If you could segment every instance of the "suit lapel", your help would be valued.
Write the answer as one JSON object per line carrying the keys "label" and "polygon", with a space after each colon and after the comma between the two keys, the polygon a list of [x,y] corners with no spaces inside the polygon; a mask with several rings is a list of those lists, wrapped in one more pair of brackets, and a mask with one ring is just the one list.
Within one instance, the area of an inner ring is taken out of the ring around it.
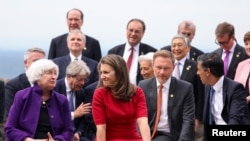
{"label": "suit lapel", "polygon": [[153,109],[154,112],[155,110],[154,115],[154,119],[155,117],[156,112],[157,108],[156,106],[157,104],[157,93],[158,95],[157,86],[156,79],[155,78],[153,79],[152,80],[149,84],[150,84],[148,88],[149,92],[150,91],[149,95],[150,93],[149,98],[150,96],[150,104]]}
{"label": "suit lapel", "polygon": [[175,77],[171,77],[170,87],[169,88],[168,103],[168,112],[167,110],[168,116],[168,121],[171,129],[171,120],[173,108],[173,104],[176,96],[175,97],[176,91],[176,86],[177,88],[176,83],[176,79]]}
{"label": "suit lapel", "polygon": [[189,63],[188,59],[186,59],[184,64],[183,69],[181,73],[181,79],[183,80],[187,80],[184,78],[187,78],[189,73],[190,68],[191,70],[191,65],[189,65]]}

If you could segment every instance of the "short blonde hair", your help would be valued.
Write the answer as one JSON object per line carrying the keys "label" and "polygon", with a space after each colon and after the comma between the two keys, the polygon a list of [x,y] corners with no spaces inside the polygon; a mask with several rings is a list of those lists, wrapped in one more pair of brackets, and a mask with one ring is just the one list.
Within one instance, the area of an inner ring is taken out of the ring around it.
{"label": "short blonde hair", "polygon": [[30,68],[26,71],[26,75],[27,75],[29,81],[34,84],[35,83],[39,80],[40,80],[43,74],[47,71],[52,69],[56,69],[56,74],[57,76],[55,77],[58,77],[58,73],[59,71],[58,67],[52,60],[44,59],[40,59],[36,61],[31,64]]}

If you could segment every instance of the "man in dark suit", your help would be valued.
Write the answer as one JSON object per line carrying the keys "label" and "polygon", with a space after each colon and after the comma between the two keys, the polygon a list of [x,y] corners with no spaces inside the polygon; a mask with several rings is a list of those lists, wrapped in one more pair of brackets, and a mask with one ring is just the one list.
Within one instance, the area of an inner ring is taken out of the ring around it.
{"label": "man in dark suit", "polygon": [[73,30],[69,33],[67,43],[68,41],[68,48],[70,52],[69,54],[64,56],[53,59],[54,62],[58,65],[59,69],[59,74],[58,79],[60,79],[66,76],[66,69],[67,67],[70,63],[71,62],[77,59],[78,60],[82,60],[86,63],[89,68],[91,72],[89,77],[88,78],[88,83],[87,81],[84,85],[84,87],[98,80],[98,76],[97,65],[98,63],[94,60],[86,57],[82,55],[82,52],[84,48],[85,44],[85,35],[79,30]]}
{"label": "man in dark suit", "polygon": [[[5,113],[7,118],[8,114],[8,113],[11,106],[13,102],[16,92],[23,89],[31,86],[31,84],[28,80],[26,73],[23,73],[8,81],[5,86]],[[39,48],[31,48],[27,50],[24,56],[24,60],[25,70],[27,70],[33,62],[43,58],[45,58],[45,51]]]}
{"label": "man in dark suit", "polygon": [[[204,86],[201,81],[199,77],[196,73],[197,73],[197,63],[194,61],[189,59],[188,60],[186,56],[189,51],[188,42],[188,38],[181,34],[178,34],[172,38],[171,45],[171,51],[175,58],[175,67],[174,71],[173,76],[182,80],[184,80],[191,83],[193,87],[194,92],[195,104],[195,111],[196,115],[195,126],[195,131],[198,138],[198,134],[200,130],[198,130],[202,121],[203,108],[204,98]],[[177,75],[179,76],[174,76]],[[199,128],[202,129],[204,128]]]}
{"label": "man in dark suit", "polygon": [[[94,139],[95,135],[95,127],[91,114],[91,109],[92,95],[86,94],[83,89],[83,86],[87,80],[89,76],[90,72],[90,70],[86,64],[86,63],[81,60],[75,60],[70,63],[67,67],[66,72],[66,77],[58,80],[55,89],[56,91],[65,95],[68,99],[70,101],[71,94],[73,93],[73,102],[75,106],[72,108],[71,115],[74,125],[74,139],[80,139],[81,137],[81,141],[91,141]],[[87,134],[87,133],[91,133],[92,134]]]}
{"label": "man in dark suit", "polygon": [[229,54],[228,61],[227,65],[225,64],[228,69],[226,70],[224,70],[224,75],[234,80],[236,69],[239,63],[240,62],[248,58],[248,57],[245,51],[244,47],[240,46],[236,41],[235,34],[234,26],[232,24],[225,22],[218,24],[215,31],[216,39],[215,43],[219,45],[221,47],[212,52],[218,53],[217,54],[223,59],[221,60],[225,60],[227,52],[229,51]]}
{"label": "man in dark suit", "polygon": [[[69,52],[67,45],[67,39],[68,33],[66,33],[64,34],[59,36],[52,39],[50,45],[48,57],[48,59],[53,59],[62,56],[67,55]],[[86,44],[82,52],[82,55],[88,57],[97,61],[98,63],[102,56],[101,54],[101,50],[100,46],[99,41],[92,37],[85,35],[86,37]],[[84,20],[84,16],[83,12],[79,9],[75,9],[75,8],[68,11],[66,16],[67,20],[67,24],[68,26],[69,32],[76,29],[81,30],[81,26],[83,25]]]}
{"label": "man in dark suit", "polygon": [[[155,78],[150,78],[139,82],[138,86],[142,88],[145,94],[147,104],[148,112],[148,119],[152,135],[152,141],[175,141],[179,140],[192,141],[194,137],[195,110],[195,106],[193,90],[193,86],[188,82],[171,77],[172,73],[174,69],[174,63],[175,59],[171,52],[165,50],[161,50],[154,53],[153,66]],[[160,86],[163,87],[162,92],[162,100],[159,98],[161,97],[160,93],[156,93],[160,91]],[[158,101],[162,103],[158,109]],[[157,114],[160,113],[160,116]]]}
{"label": "man in dark suit", "polygon": [[[183,21],[179,24],[177,34],[182,34],[186,36],[189,40],[189,48],[190,48],[188,53],[187,54],[187,58],[191,60],[196,61],[198,56],[204,53],[204,52],[195,47],[191,45],[191,43],[195,35],[196,28],[195,24],[191,21],[183,20],[185,21]],[[171,45],[167,45],[169,46],[165,46],[160,49],[162,50],[167,50],[171,51]]]}
{"label": "man in dark suit", "polygon": [[127,42],[123,44],[118,45],[114,47],[108,51],[108,54],[116,54],[121,56],[128,62],[130,54],[133,54],[131,66],[129,70],[130,79],[133,84],[137,85],[140,80],[143,80],[143,78],[140,73],[140,67],[138,61],[138,57],[143,54],[145,54],[149,52],[154,52],[158,50],[149,45],[140,42],[145,32],[145,22],[140,19],[132,19],[128,22],[127,27],[127,32],[126,34],[127,38]]}
{"label": "man in dark suit", "polygon": [[203,84],[206,84],[205,91],[204,114],[203,112],[204,134],[204,140],[208,140],[208,129],[208,125],[237,125],[246,124],[243,119],[247,116],[247,105],[246,98],[248,94],[246,90],[241,83],[235,81],[224,76],[223,62],[221,58],[218,54],[214,53],[206,53],[198,57],[197,62],[197,67],[198,69],[197,73],[200,77]]}

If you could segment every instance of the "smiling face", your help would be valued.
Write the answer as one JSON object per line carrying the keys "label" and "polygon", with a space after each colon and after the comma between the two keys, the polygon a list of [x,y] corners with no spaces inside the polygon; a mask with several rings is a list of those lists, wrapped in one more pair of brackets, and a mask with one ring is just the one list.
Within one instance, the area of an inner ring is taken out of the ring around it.
{"label": "smiling face", "polygon": [[132,46],[134,46],[140,42],[144,34],[143,26],[141,22],[137,21],[133,21],[129,23],[127,27],[127,37],[128,43]]}
{"label": "smiling face", "polygon": [[81,13],[77,10],[72,10],[68,12],[67,19],[67,23],[69,31],[75,30],[76,29],[80,30],[83,23],[83,19],[81,19]]}
{"label": "smiling face", "polygon": [[70,51],[70,52],[76,56],[79,56],[82,52],[83,48],[84,50],[85,45],[85,41],[83,36],[85,36],[82,33],[78,32],[73,32],[72,34],[71,32],[68,38],[67,44]]}
{"label": "smiling face", "polygon": [[110,65],[106,64],[100,64],[100,70],[99,68],[100,78],[102,82],[104,87],[107,87],[112,88],[116,83],[116,75],[114,70]]}
{"label": "smiling face", "polygon": [[171,51],[176,59],[179,60],[180,60],[185,57],[186,57],[187,53],[189,52],[189,48],[186,44],[184,40],[185,39],[180,38],[176,38],[172,40],[171,47]]}

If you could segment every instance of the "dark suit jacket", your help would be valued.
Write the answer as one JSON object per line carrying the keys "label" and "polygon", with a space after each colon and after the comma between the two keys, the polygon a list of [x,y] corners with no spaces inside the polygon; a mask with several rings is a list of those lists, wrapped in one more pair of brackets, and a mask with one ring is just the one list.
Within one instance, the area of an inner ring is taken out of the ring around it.
{"label": "dark suit jacket", "polygon": [[27,77],[25,73],[23,73],[18,76],[8,81],[5,86],[5,113],[7,118],[8,114],[8,113],[11,106],[13,102],[16,92],[25,88],[30,87],[30,84]]}
{"label": "dark suit jacket", "polygon": [[[180,140],[191,141],[192,141],[194,137],[195,109],[195,104],[193,94],[193,89],[192,85],[188,82],[182,80],[178,80],[174,77],[171,77],[171,81],[169,90],[168,103],[168,121],[170,129],[170,132],[172,136],[174,141]],[[142,88],[145,94],[147,104],[148,112],[148,118],[149,124],[151,131],[152,132],[155,120],[157,108],[156,106],[157,104],[157,87],[156,78],[148,78],[150,79],[146,79],[139,82],[138,86]]]}
{"label": "dark suit jacket", "polygon": [[[95,60],[88,58],[84,56],[82,56],[82,60],[86,63],[89,68],[91,72],[90,76],[87,78],[89,79],[87,83],[85,83],[84,87],[98,80],[99,79],[98,76],[99,76],[97,68],[97,64],[98,64]],[[53,59],[54,62],[58,65],[59,69],[59,73],[58,80],[66,76],[66,69],[69,64],[70,64],[71,60],[70,56],[69,55],[65,55],[67,56],[64,56]]]}
{"label": "dark suit jacket", "polygon": [[4,108],[5,104],[4,106],[5,102],[5,98],[4,87],[4,82],[0,80],[0,123],[3,121],[4,117]]}
{"label": "dark suit jacket", "polygon": [[[221,115],[224,121],[229,125],[237,125],[242,124],[242,119],[246,116],[247,107],[246,98],[248,94],[246,90],[243,86],[242,84],[225,77],[223,83],[223,102],[224,106]],[[211,86],[206,85],[205,88],[205,94],[204,111],[203,115],[204,131],[205,139],[207,139],[207,131],[209,123],[209,106],[210,108],[209,99],[209,92],[211,88]]]}
{"label": "dark suit jacket", "polygon": [[199,76],[197,74],[197,63],[194,61],[187,59],[186,58],[180,79],[184,80],[191,83],[193,86],[195,102],[196,108],[195,106],[196,119],[200,119],[198,120],[202,121],[203,110],[204,98],[204,86],[201,81]]}
{"label": "dark suit jacket", "polygon": [[[84,116],[80,118],[76,118],[74,119],[74,123],[75,131],[73,132],[79,132],[83,133],[81,135],[91,140],[91,138],[92,140],[94,135],[95,137],[95,125],[93,121],[92,114],[88,114],[90,115],[84,115]],[[77,108],[82,102],[85,103],[91,103],[92,101],[92,95],[88,93],[84,93],[86,92],[82,89],[83,90],[75,92],[76,96],[75,101],[75,108]],[[61,78],[63,79],[58,80],[56,85],[55,90],[56,91],[67,96],[65,80],[65,78]]]}
{"label": "dark suit jacket", "polygon": [[[139,55],[147,54],[149,52],[155,52],[158,50],[149,45],[142,43],[140,43],[139,50]],[[114,54],[118,55],[123,56],[125,47],[126,44],[122,44],[118,45],[114,47],[108,51],[108,54]],[[139,81],[142,80],[143,80],[143,78],[141,74],[140,73],[140,65],[138,61],[137,77],[136,79],[137,85]]]}
{"label": "dark suit jacket", "polygon": [[[190,60],[197,61],[198,56],[202,54],[204,54],[204,52],[193,46],[192,45],[189,53],[190,56],[189,57]],[[171,51],[171,46],[169,45],[167,46],[165,46],[160,49],[162,50],[166,50]]]}
{"label": "dark suit jacket", "polygon": [[[246,53],[244,48],[238,44],[236,44],[236,45],[233,56],[230,63],[227,74],[226,76],[232,79],[233,81],[235,76],[235,75],[238,64],[242,61],[248,58],[247,54]],[[220,56],[222,56],[223,50],[224,49],[220,48],[214,51],[212,51],[216,53]]]}
{"label": "dark suit jacket", "polygon": [[[68,33],[67,33],[65,34],[64,34],[52,39],[51,41],[49,50],[48,59],[52,59],[63,56],[69,54],[69,52],[67,44],[67,39]],[[89,36],[85,35],[86,37],[86,50],[83,50],[82,55],[93,59],[97,61],[98,63],[102,56],[101,51],[101,50],[100,46],[99,41]]]}

